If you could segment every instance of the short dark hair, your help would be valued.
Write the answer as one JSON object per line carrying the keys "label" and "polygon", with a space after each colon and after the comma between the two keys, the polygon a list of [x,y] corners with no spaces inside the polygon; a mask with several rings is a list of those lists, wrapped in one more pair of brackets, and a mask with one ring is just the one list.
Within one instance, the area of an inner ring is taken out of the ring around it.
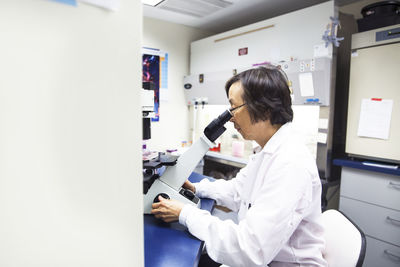
{"label": "short dark hair", "polygon": [[259,67],[255,69],[249,69],[234,76],[228,80],[225,86],[226,94],[228,95],[231,85],[239,81],[243,89],[243,93],[242,97],[247,108],[252,122],[264,121],[269,120],[272,125],[276,124],[280,124],[282,125],[293,120],[293,114],[290,92],[286,75],[280,68],[271,65],[266,67]]}

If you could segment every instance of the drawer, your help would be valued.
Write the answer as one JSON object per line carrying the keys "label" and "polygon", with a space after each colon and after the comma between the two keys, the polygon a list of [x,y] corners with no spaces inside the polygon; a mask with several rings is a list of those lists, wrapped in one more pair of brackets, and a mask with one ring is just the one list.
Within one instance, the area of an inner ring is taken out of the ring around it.
{"label": "drawer", "polygon": [[364,261],[363,267],[400,267],[400,247],[394,246],[367,236],[366,239],[366,255]]}
{"label": "drawer", "polygon": [[362,170],[344,167],[342,169],[341,182],[340,195],[351,198],[360,200],[393,209],[400,210],[400,177],[398,176]]}
{"label": "drawer", "polygon": [[350,199],[340,196],[339,209],[350,218],[362,229],[365,234],[390,243],[400,246],[400,212],[393,210],[358,201]]}

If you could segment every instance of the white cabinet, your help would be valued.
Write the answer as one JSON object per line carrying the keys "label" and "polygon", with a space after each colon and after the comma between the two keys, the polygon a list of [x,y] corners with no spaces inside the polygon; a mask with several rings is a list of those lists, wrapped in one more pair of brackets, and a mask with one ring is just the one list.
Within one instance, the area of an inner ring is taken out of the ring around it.
{"label": "white cabinet", "polygon": [[363,231],[367,238],[367,248],[365,260],[363,266],[400,266],[400,176],[346,167],[342,167],[340,198],[339,209],[354,221]]}
{"label": "white cabinet", "polygon": [[[314,50],[320,46],[324,47],[324,42],[321,37],[326,30],[326,26],[331,23],[330,17],[338,16],[335,11],[334,1],[326,1],[326,2],[255,23],[211,36],[191,43],[190,66],[190,74],[198,74],[208,72],[210,73],[220,71],[244,68],[248,68],[255,64],[266,62],[276,63],[282,60],[289,61],[296,58],[300,60],[314,58]],[[332,45],[329,45],[325,55],[330,55],[332,51]],[[240,53],[239,49],[247,49],[247,54]]]}

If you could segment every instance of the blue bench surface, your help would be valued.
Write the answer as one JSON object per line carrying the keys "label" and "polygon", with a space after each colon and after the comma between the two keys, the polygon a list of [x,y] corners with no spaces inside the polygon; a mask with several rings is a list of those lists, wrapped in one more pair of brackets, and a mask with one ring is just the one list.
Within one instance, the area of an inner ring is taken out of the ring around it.
{"label": "blue bench surface", "polygon": [[[180,225],[178,222],[170,223],[166,223],[157,219],[152,215],[144,215],[144,237],[145,259],[145,267],[178,267],[197,266],[201,253],[203,245],[203,242],[191,235],[184,226]],[[214,205],[214,200],[208,199],[201,199],[201,208],[211,212]],[[198,182],[207,177],[197,173],[192,173],[188,179],[192,182]]]}

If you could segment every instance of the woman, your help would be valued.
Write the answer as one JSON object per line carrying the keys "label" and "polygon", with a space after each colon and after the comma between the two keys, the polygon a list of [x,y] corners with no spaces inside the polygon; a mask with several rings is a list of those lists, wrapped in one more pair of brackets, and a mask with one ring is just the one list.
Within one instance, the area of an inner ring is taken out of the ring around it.
{"label": "woman", "polygon": [[251,156],[247,165],[231,181],[219,180],[211,182],[206,179],[194,184],[186,181],[184,186],[195,192],[199,197],[215,199],[217,204],[225,206],[238,213],[238,225],[229,220],[222,221],[207,212],[190,205],[185,205],[175,200],[167,200],[160,197],[160,202],[153,204],[152,212],[156,217],[168,222],[177,220],[188,228],[191,234],[204,241],[209,256],[216,262],[230,266],[327,266],[321,254],[324,247],[323,230],[320,222],[321,214],[321,185],[315,161],[304,144],[297,140],[293,133],[291,123],[293,116],[290,94],[286,77],[279,68],[269,67],[263,67],[243,72],[231,78],[226,84],[225,89],[231,105],[232,119],[236,130],[247,140],[255,140],[259,146],[259,152]]}

